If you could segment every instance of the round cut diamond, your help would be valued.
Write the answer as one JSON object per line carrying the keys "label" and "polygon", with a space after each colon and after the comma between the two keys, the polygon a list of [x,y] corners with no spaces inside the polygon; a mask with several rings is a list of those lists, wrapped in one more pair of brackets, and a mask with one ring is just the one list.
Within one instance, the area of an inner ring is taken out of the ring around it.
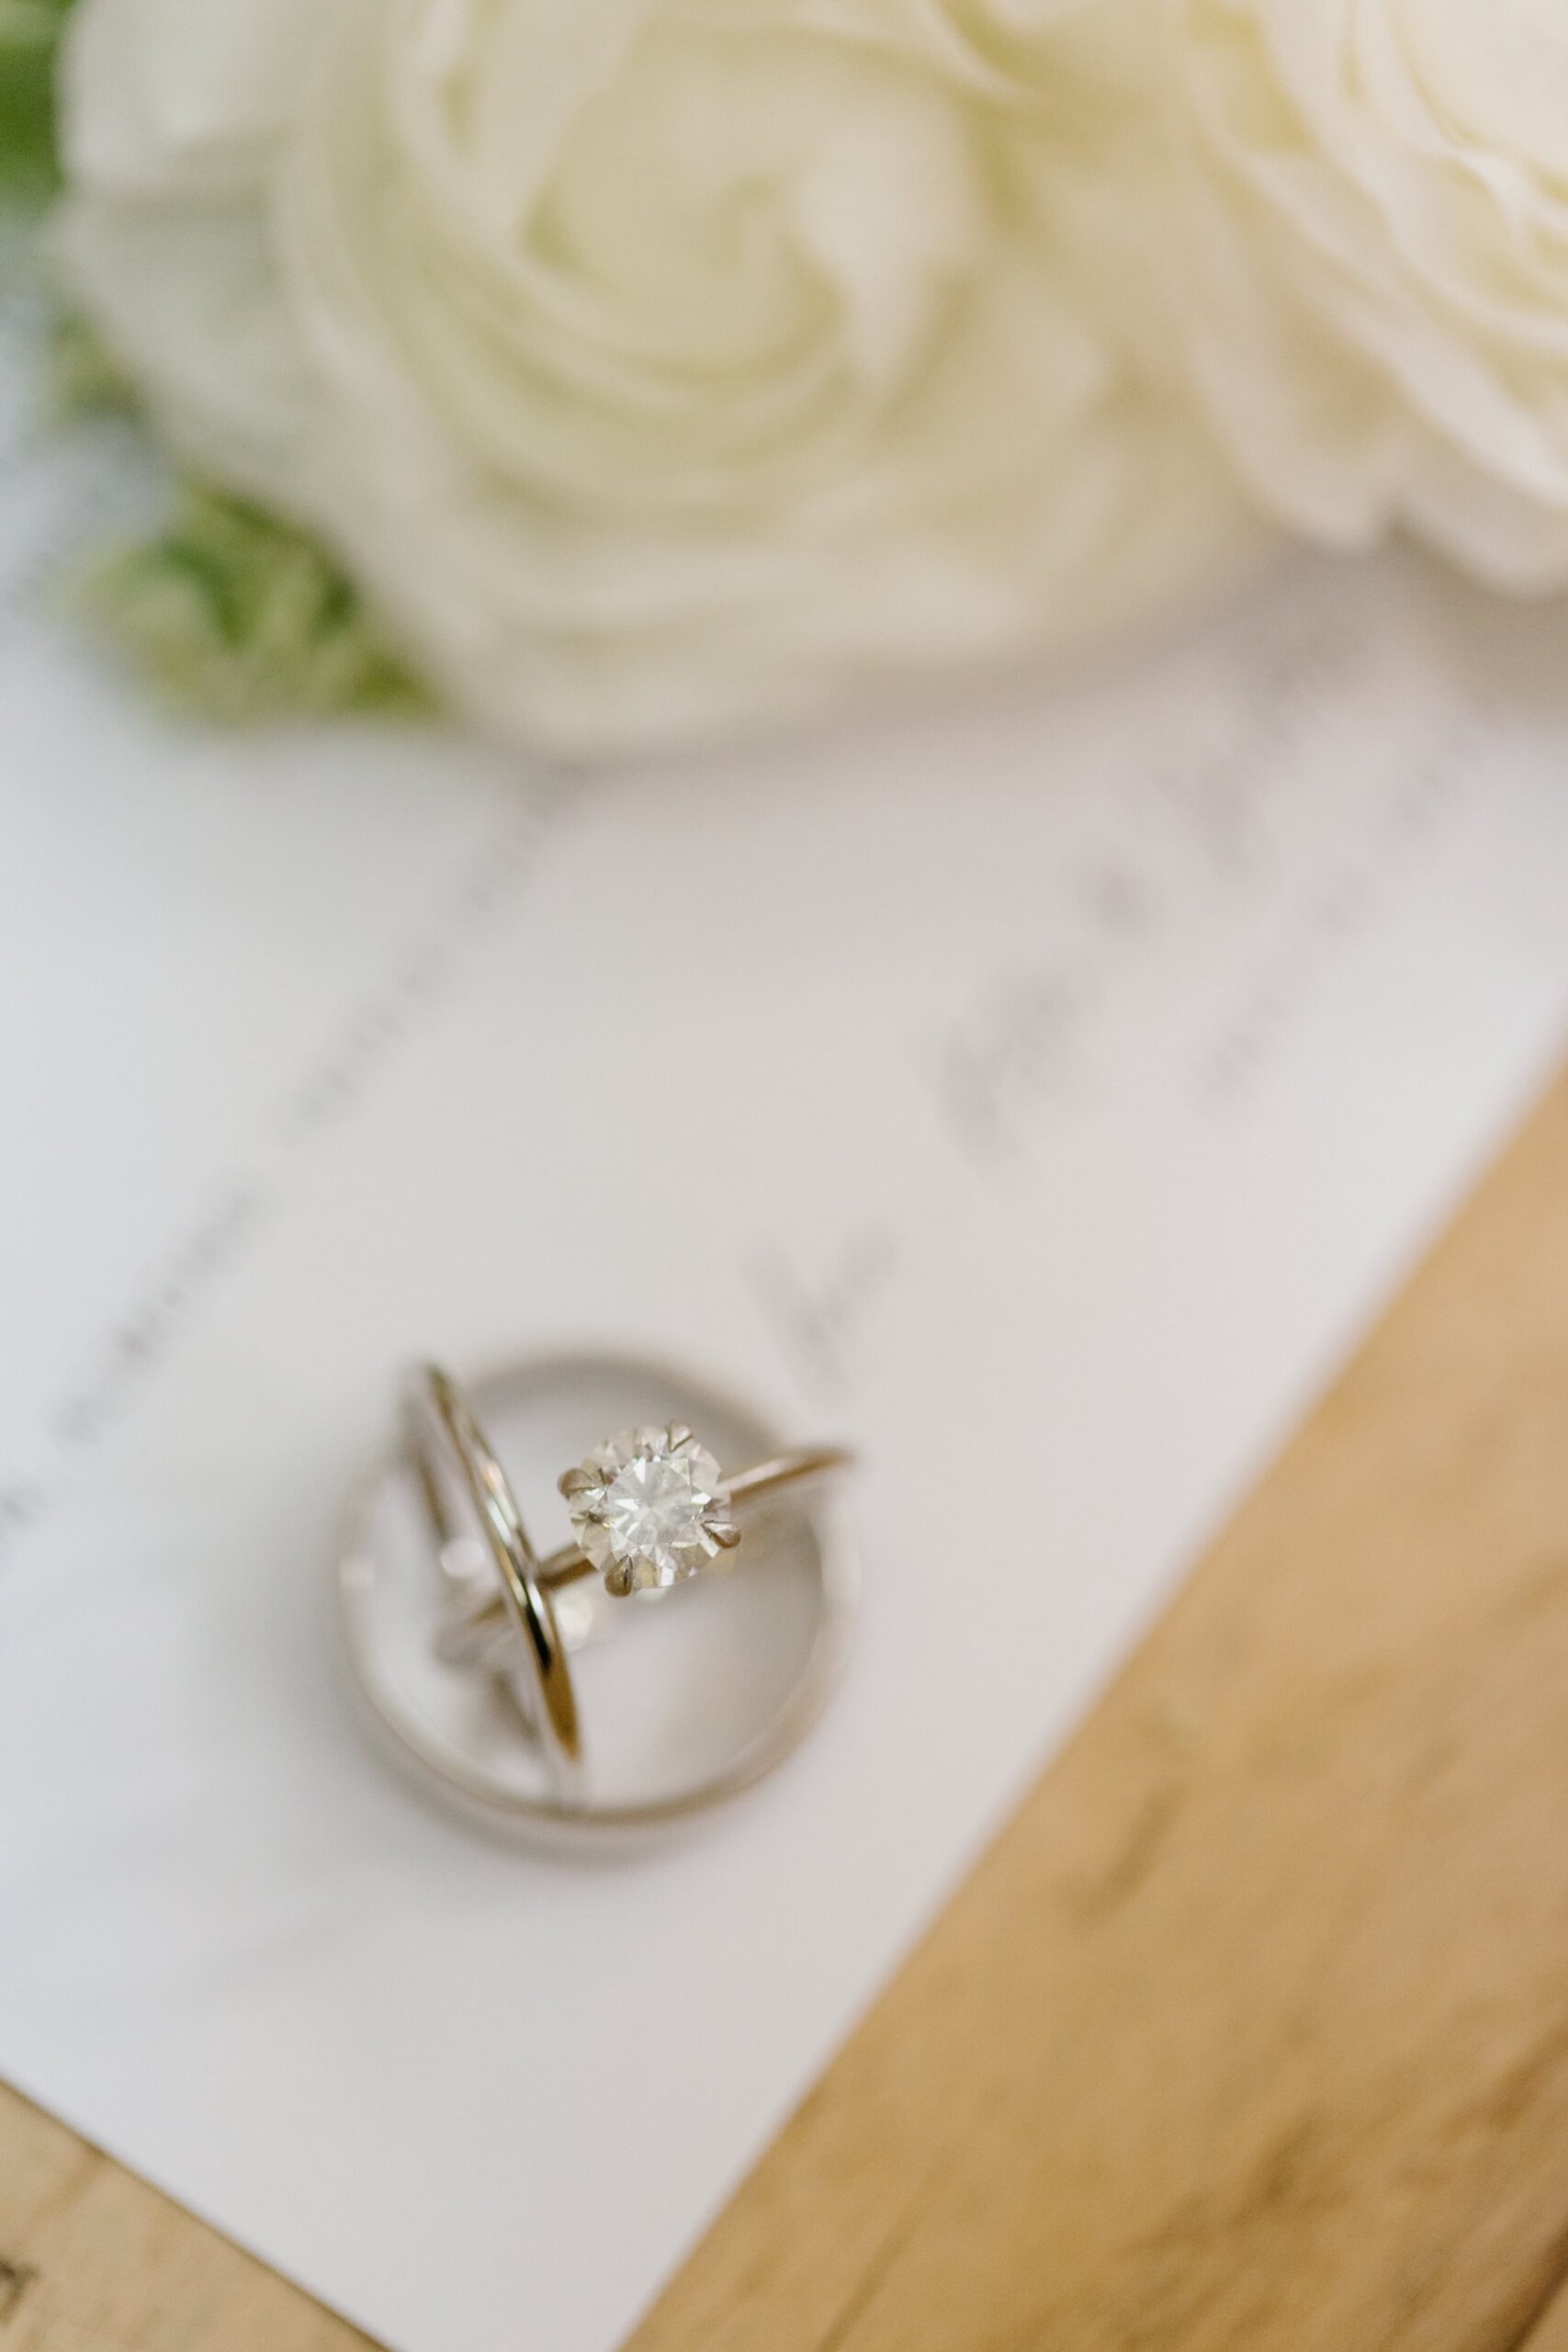
{"label": "round cut diamond", "polygon": [[698,1572],[733,1538],[719,1464],[683,1426],[638,1428],[606,1441],[561,1483],[570,1498],[573,1529],[584,1555],[603,1573],[611,1590],[619,1593],[666,1588]]}

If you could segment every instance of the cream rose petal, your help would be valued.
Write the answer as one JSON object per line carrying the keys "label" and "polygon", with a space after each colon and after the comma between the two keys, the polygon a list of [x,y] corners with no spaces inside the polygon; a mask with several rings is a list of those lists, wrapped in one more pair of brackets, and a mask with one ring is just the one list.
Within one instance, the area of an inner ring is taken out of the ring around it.
{"label": "cream rose petal", "polygon": [[1568,582],[1568,9],[1551,0],[1171,0],[1165,17],[1161,106],[1168,202],[1147,207],[1129,233],[1149,300],[1165,290],[1172,346],[1255,495],[1283,519],[1329,543],[1356,546],[1403,522],[1497,583],[1532,590]]}
{"label": "cream rose petal", "polygon": [[64,164],[72,184],[107,198],[227,193],[258,185],[278,134],[296,113],[316,45],[332,18],[336,0],[276,0],[263,9],[252,0],[77,0],[62,67]]}
{"label": "cream rose petal", "polygon": [[73,283],[140,380],[172,442],[207,471],[316,528],[458,708],[513,741],[603,753],[744,729],[948,669],[1038,657],[1113,625],[1229,556],[1241,531],[1239,506],[1182,399],[1083,286],[1059,229],[1067,181],[1115,167],[1117,95],[1079,107],[1079,69],[1065,41],[1098,12],[1004,0],[82,0],[67,81],[72,183],[60,233]]}

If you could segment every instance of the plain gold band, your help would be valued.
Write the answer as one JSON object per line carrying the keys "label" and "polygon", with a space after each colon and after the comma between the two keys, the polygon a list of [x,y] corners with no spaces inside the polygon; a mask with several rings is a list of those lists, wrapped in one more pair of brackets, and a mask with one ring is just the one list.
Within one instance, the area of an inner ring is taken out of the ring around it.
{"label": "plain gold band", "polygon": [[574,1689],[564,1642],[510,1485],[461,1388],[438,1366],[427,1363],[417,1370],[409,1385],[406,1406],[408,1442],[426,1510],[438,1547],[450,1541],[458,1529],[448,1500],[449,1481],[456,1480],[479,1529],[499,1578],[493,1622],[509,1623],[525,1657],[537,1706],[536,1727],[557,1770],[569,1771],[581,1762],[581,1744]]}

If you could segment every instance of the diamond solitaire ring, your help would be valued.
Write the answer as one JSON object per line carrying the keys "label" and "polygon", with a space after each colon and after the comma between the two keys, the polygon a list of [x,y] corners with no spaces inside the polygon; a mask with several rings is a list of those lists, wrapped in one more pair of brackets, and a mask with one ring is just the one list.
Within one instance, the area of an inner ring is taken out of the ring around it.
{"label": "diamond solitaire ring", "polygon": [[[554,1843],[593,1844],[678,1823],[750,1785],[784,1758],[815,1720],[842,1669],[856,1599],[855,1560],[825,1475],[851,1458],[837,1446],[782,1451],[766,1423],[732,1397],[671,1368],[614,1355],[580,1355],[525,1361],[499,1369],[466,1390],[436,1366],[422,1366],[407,1384],[403,1439],[375,1464],[351,1500],[336,1568],[340,1618],[357,1691],[400,1761],[463,1809]],[[543,1556],[533,1548],[512,1481],[531,1498],[556,1487],[567,1503],[572,1539]],[[558,1477],[556,1465],[593,1427],[621,1427]],[[672,1609],[627,1608],[626,1595],[660,1602],[677,1586],[692,1597]],[[736,1556],[743,1573],[714,1576]]]}
{"label": "diamond solitaire ring", "polygon": [[799,1481],[846,1466],[852,1457],[841,1447],[817,1447],[780,1454],[728,1477],[688,1425],[677,1420],[661,1427],[642,1426],[606,1440],[557,1482],[569,1505],[577,1543],[551,1555],[543,1567],[546,1586],[567,1583],[592,1569],[603,1574],[607,1591],[615,1596],[666,1589],[696,1574],[739,1545],[743,1534],[733,1512]]}
{"label": "diamond solitaire ring", "polygon": [[[727,1477],[715,1456],[682,1420],[659,1426],[642,1425],[607,1439],[557,1480],[577,1537],[538,1563],[537,1582],[550,1595],[597,1571],[613,1597],[662,1591],[725,1561],[741,1544],[743,1531],[735,1515],[799,1482],[848,1465],[852,1457],[846,1449],[827,1445],[780,1453]],[[504,1594],[497,1594],[452,1630],[442,1646],[449,1659],[476,1655],[508,1612]]]}

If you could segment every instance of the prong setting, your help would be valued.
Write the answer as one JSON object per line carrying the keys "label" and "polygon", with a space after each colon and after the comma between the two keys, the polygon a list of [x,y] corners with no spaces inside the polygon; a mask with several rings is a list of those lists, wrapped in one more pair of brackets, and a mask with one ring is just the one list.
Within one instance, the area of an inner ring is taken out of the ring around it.
{"label": "prong setting", "polygon": [[606,1441],[558,1482],[570,1508],[574,1533],[584,1555],[602,1574],[612,1595],[660,1590],[698,1573],[739,1540],[717,1461],[684,1422],[673,1421],[664,1427],[638,1427]]}

